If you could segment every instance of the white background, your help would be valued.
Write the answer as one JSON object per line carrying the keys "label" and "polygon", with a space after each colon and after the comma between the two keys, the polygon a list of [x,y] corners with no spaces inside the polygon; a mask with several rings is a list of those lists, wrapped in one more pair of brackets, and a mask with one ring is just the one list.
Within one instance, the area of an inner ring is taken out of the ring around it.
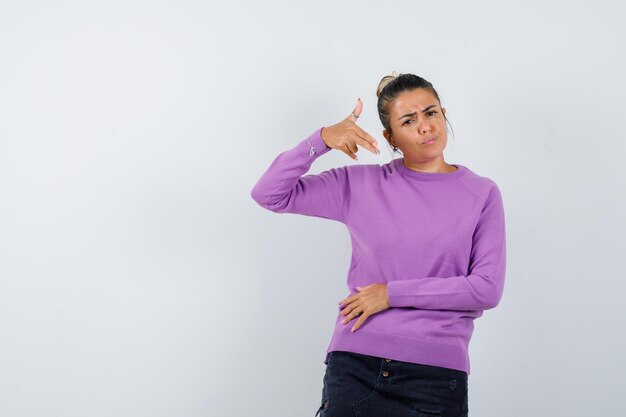
{"label": "white background", "polygon": [[435,2],[283,1],[216,3],[203,1],[0,1],[0,415],[9,417],[188,416],[313,416],[321,399],[324,354],[332,334],[337,302],[347,294],[346,278],[351,250],[346,227],[326,219],[271,213],[254,204],[249,191],[274,158],[319,128],[346,118],[360,97],[365,105],[358,124],[384,144],[380,156],[361,149],[358,162],[335,150],[316,161],[310,173],[352,163],[387,163],[392,157],[375,110],[377,82],[392,71],[416,73],[435,84],[453,128],[445,154],[447,163],[460,163],[499,184],[505,206],[507,234],[507,282],[501,304],[478,319],[470,348],[469,408],[471,416],[617,415],[622,409],[626,366],[623,301],[626,188],[624,177],[625,7],[616,1]]}

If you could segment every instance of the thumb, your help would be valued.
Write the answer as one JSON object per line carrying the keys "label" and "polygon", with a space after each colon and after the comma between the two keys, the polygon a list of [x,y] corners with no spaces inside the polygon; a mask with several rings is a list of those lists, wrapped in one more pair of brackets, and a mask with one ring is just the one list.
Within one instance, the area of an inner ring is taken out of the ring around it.
{"label": "thumb", "polygon": [[350,113],[349,117],[352,122],[356,122],[362,111],[362,108],[363,106],[361,101],[359,97],[355,108],[351,114]]}

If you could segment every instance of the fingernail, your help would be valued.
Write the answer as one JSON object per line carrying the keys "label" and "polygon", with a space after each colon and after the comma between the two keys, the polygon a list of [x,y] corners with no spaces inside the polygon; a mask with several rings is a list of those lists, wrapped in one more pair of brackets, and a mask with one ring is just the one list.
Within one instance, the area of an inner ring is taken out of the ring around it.
{"label": "fingernail", "polygon": [[355,331],[355,327],[354,326],[351,330],[351,332],[354,332]]}

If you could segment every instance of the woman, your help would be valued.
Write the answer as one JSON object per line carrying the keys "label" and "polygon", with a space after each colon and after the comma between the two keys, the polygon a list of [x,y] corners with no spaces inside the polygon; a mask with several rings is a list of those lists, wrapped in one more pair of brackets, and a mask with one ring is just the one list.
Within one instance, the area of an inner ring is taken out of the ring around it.
{"label": "woman", "polygon": [[351,236],[353,253],[347,279],[350,295],[340,301],[334,332],[325,356],[326,370],[319,413],[323,416],[468,416],[469,343],[473,330],[473,320],[500,303],[505,279],[505,227],[503,203],[498,186],[491,179],[477,175],[464,165],[446,163],[443,153],[447,143],[446,118],[437,93],[431,83],[413,74],[397,74],[382,78],[377,91],[379,117],[384,128],[383,135],[394,151],[403,155],[385,164],[358,164],[331,169],[316,175],[305,175],[315,159],[335,148],[356,159],[357,145],[379,155],[378,142],[356,124],[362,109],[360,98],[353,113],[338,124],[318,129],[291,149],[278,155],[254,187],[251,194],[258,205],[278,213],[294,213],[331,219],[345,224]]}

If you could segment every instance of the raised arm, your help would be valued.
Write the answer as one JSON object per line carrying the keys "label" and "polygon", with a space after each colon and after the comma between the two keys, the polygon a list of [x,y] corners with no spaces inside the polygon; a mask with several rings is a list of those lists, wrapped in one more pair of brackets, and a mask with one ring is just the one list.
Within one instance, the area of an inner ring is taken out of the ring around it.
{"label": "raised arm", "polygon": [[356,108],[346,119],[335,125],[318,129],[291,149],[283,152],[277,156],[252,189],[251,196],[261,206],[276,213],[294,213],[331,219],[344,222],[348,215],[351,193],[354,187],[353,181],[359,180],[350,178],[349,167],[333,168],[316,175],[306,175],[315,159],[334,148],[339,149],[356,159],[357,143],[371,150],[377,150],[372,143],[376,141],[355,124],[362,108],[360,101]]}

